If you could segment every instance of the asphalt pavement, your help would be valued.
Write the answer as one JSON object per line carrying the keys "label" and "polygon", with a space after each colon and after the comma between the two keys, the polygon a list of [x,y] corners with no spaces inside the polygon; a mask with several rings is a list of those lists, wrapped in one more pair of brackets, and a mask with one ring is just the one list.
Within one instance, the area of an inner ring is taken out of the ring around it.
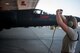
{"label": "asphalt pavement", "polygon": [[[61,52],[62,40],[64,36],[65,33],[63,33],[65,32],[60,29],[56,29],[54,36],[53,34],[54,30],[51,30],[50,27],[46,26],[48,27],[43,26],[45,27],[36,27],[22,28],[16,28],[6,29],[8,30],[4,29],[4,30],[0,32],[0,53],[60,53]],[[77,45],[76,52],[77,53],[79,53],[80,49],[79,50],[80,46],[80,40]]]}

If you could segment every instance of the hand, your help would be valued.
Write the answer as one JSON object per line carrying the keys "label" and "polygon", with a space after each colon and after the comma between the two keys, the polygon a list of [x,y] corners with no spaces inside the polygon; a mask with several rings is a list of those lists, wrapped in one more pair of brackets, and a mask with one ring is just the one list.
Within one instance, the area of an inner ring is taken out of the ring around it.
{"label": "hand", "polygon": [[63,10],[61,9],[57,9],[56,13],[58,14],[62,14]]}

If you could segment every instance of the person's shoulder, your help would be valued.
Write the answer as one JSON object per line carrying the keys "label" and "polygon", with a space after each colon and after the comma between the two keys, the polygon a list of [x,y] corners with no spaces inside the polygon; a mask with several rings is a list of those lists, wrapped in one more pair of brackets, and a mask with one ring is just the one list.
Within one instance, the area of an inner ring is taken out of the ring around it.
{"label": "person's shoulder", "polygon": [[76,30],[77,29],[74,29],[70,27],[68,27],[68,29],[67,33],[70,33],[68,34],[73,33],[74,34]]}
{"label": "person's shoulder", "polygon": [[73,28],[69,27],[68,26],[68,30],[75,30]]}
{"label": "person's shoulder", "polygon": [[70,27],[69,28],[69,29],[67,33],[72,40],[77,40],[78,34],[77,33],[77,29],[78,28],[74,29]]}

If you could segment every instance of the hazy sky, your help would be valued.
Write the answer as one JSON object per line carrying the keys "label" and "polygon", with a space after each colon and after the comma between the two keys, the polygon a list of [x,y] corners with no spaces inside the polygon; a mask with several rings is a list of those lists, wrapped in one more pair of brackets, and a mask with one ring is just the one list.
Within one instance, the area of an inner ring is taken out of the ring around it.
{"label": "hazy sky", "polygon": [[59,9],[63,9],[63,15],[71,15],[80,17],[80,5],[79,7],[80,3],[80,0],[39,0],[39,1],[36,8],[39,9],[41,9],[49,13],[54,14],[55,14],[56,10]]}

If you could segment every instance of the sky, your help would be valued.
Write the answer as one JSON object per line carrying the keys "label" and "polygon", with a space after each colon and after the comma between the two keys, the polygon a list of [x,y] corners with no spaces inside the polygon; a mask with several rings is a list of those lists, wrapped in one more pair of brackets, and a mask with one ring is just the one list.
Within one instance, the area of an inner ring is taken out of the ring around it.
{"label": "sky", "polygon": [[59,9],[63,9],[63,15],[70,15],[80,17],[80,5],[79,7],[80,3],[80,0],[39,0],[38,5],[37,3],[36,9],[41,9],[46,12],[51,14],[55,14],[56,10]]}

